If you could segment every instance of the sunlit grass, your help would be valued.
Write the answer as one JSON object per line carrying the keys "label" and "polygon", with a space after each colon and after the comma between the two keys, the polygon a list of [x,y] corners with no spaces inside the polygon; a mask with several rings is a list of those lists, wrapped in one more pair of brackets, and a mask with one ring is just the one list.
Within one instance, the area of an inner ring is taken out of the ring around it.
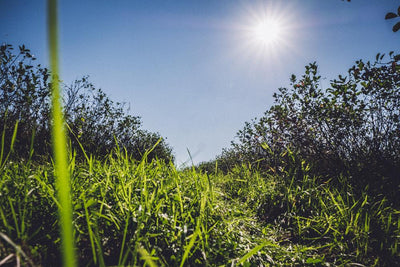
{"label": "sunlit grass", "polygon": [[72,220],[71,194],[70,189],[70,181],[67,158],[67,145],[65,132],[64,128],[65,124],[62,111],[61,100],[61,95],[59,83],[59,67],[58,44],[58,29],[57,6],[57,0],[48,0],[48,40],[50,59],[50,65],[52,76],[51,84],[52,122],[52,139],[55,162],[55,169],[57,189],[59,204],[59,210],[62,248],[63,256],[63,265],[71,267],[76,266],[74,240]]}
{"label": "sunlit grass", "polygon": [[[13,136],[8,137],[3,128],[0,151],[0,264],[52,266],[74,266],[78,263],[83,266],[181,266],[234,265],[255,266],[295,265],[400,265],[400,211],[393,207],[384,196],[372,197],[365,192],[356,195],[344,176],[334,182],[309,175],[309,167],[306,162],[272,172],[254,169],[249,163],[238,166],[225,174],[219,172],[217,163],[214,173],[204,173],[193,168],[178,171],[173,164],[158,160],[148,161],[147,157],[151,150],[147,151],[139,162],[129,157],[127,151],[116,144],[114,151],[101,161],[80,146],[85,158],[76,159],[76,151],[68,151],[60,97],[57,32],[57,1],[48,0],[49,49],[52,73],[52,136],[54,147],[54,164],[31,162],[14,162],[10,160],[18,129],[18,121],[14,127]],[[7,156],[4,152],[7,137],[11,140]],[[296,158],[289,149],[289,160]]]}
{"label": "sunlit grass", "polygon": [[[290,170],[284,170],[281,175],[263,174],[246,165],[239,166],[229,174],[207,174],[191,169],[180,171],[173,164],[155,160],[148,163],[146,156],[140,161],[129,159],[124,150],[117,147],[106,159],[99,160],[89,156],[83,161],[76,160],[73,153],[69,154],[72,190],[73,224],[77,249],[76,259],[81,265],[158,266],[221,265],[251,264],[256,265],[353,264],[373,265],[375,261],[380,265],[399,262],[400,212],[390,206],[386,199],[370,199],[368,195],[355,196],[344,177],[340,184],[320,183],[318,177],[310,177],[305,173],[301,180],[293,181],[289,175]],[[60,242],[63,237],[57,232],[58,208],[53,164],[37,165],[8,162],[0,180],[0,229],[13,243],[0,245],[0,261],[15,250],[23,262],[31,261],[41,266],[52,266],[59,265]]]}

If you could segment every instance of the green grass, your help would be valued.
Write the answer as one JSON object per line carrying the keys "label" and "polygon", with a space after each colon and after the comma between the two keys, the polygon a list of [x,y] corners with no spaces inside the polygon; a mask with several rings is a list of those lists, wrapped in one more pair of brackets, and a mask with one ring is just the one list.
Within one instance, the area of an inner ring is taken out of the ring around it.
{"label": "green grass", "polygon": [[[203,173],[194,169],[177,170],[173,164],[157,160],[147,162],[147,154],[138,162],[128,157],[126,151],[117,147],[106,159],[98,160],[84,152],[85,160],[77,162],[74,151],[67,151],[58,80],[57,1],[48,0],[49,47],[52,73],[52,88],[54,163],[14,162],[9,160],[18,127],[17,122],[12,138],[2,134],[0,160],[0,264],[39,266],[74,266],[78,263],[83,266],[170,266],[239,265],[250,266],[303,265],[318,266],[322,265],[391,266],[400,265],[400,212],[383,196],[370,197],[367,193],[355,194],[344,176],[334,182],[308,175],[309,166],[303,161],[300,167],[271,172],[260,173],[249,165],[238,166],[226,175],[217,171],[212,174]],[[11,152],[4,156],[5,138],[11,138]]]}
{"label": "green grass", "polygon": [[[202,173],[193,169],[177,170],[174,165],[158,161],[147,162],[146,156],[140,162],[129,159],[125,152],[117,147],[106,159],[97,160],[89,156],[82,162],[77,162],[73,153],[69,154],[68,166],[71,177],[72,224],[77,248],[75,259],[81,265],[109,266],[114,265],[183,266],[192,265],[285,265],[326,264],[337,265],[360,264],[367,265],[395,265],[399,263],[400,255],[397,247],[400,240],[400,212],[392,207],[385,198],[373,199],[365,194],[357,197],[348,186],[345,177],[336,186],[329,182],[323,182],[304,173],[301,180],[293,181],[285,170],[280,174],[262,174],[248,166],[240,166],[227,175]],[[58,215],[59,202],[57,197],[53,164],[16,163],[10,161],[5,164],[0,181],[0,239],[6,242],[0,242],[0,261],[9,256],[8,262],[15,262],[17,257],[24,263],[46,266],[61,265],[62,237],[57,229],[61,219]]]}
{"label": "green grass", "polygon": [[54,171],[57,177],[56,181],[57,187],[57,195],[59,203],[58,207],[60,219],[59,226],[60,224],[63,261],[63,265],[70,267],[76,266],[76,261],[72,219],[71,195],[70,188],[70,181],[69,172],[67,164],[67,144],[65,132],[65,125],[61,103],[61,95],[59,83],[59,67],[58,44],[58,27],[57,0],[48,0],[48,40],[50,59],[50,65],[52,76],[51,84],[52,126],[52,140],[55,163]]}

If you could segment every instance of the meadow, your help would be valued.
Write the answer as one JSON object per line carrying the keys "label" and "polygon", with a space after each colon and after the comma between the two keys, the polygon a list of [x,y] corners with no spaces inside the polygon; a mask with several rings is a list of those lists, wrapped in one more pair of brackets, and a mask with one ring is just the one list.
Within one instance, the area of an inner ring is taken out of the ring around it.
{"label": "meadow", "polygon": [[[316,63],[310,64],[301,78],[291,77],[291,89],[281,88],[274,96],[275,103],[260,120],[249,123],[238,134],[241,139],[213,161],[179,170],[174,163],[172,151],[158,135],[141,130],[139,118],[127,115],[119,103],[112,102],[101,90],[97,90],[83,78],[63,96],[59,85],[56,1],[49,1],[48,27],[51,73],[45,68],[30,65],[33,57],[28,49],[20,45],[18,55],[13,55],[11,45],[1,45],[1,86],[0,125],[2,130],[0,149],[0,266],[297,266],[400,266],[400,212],[398,199],[399,187],[398,171],[400,164],[399,111],[400,55],[389,52],[390,62],[382,63],[383,55],[378,54],[374,63],[358,61],[348,72],[349,79],[339,76],[325,92],[319,85],[320,78]],[[88,91],[80,94],[82,88]]]}
{"label": "meadow", "polygon": [[[262,172],[247,165],[238,166],[226,174],[218,170],[217,164],[214,172],[207,173],[194,167],[178,171],[173,164],[157,160],[148,161],[146,154],[140,161],[129,158],[125,150],[116,146],[115,150],[102,160],[89,156],[78,162],[73,152],[69,152],[68,165],[71,181],[74,241],[76,248],[76,260],[80,266],[192,266],[216,265],[271,266],[294,265],[329,266],[395,266],[399,264],[400,254],[398,246],[400,239],[400,211],[392,207],[385,197],[370,197],[367,193],[356,196],[345,177],[341,177],[339,184],[332,185],[331,181],[308,175],[309,167],[304,161],[299,168],[282,170],[279,174],[272,172]],[[8,160],[2,162],[0,185],[0,266],[61,266],[61,242],[58,211],[61,207],[56,196],[54,167],[52,163],[41,164]]]}

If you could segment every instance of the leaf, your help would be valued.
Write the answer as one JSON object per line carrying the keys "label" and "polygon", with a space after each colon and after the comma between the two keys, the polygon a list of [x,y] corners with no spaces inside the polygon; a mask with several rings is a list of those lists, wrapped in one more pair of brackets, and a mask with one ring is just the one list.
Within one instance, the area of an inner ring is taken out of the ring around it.
{"label": "leaf", "polygon": [[265,142],[263,142],[262,144],[261,142],[261,147],[265,150],[271,153],[272,153],[272,151],[269,145]]}
{"label": "leaf", "polygon": [[87,208],[94,205],[95,204],[97,204],[97,201],[94,199],[92,198],[88,200],[85,204],[85,205]]}
{"label": "leaf", "polygon": [[271,243],[272,242],[265,242],[255,247],[251,250],[239,260],[237,265],[239,265],[245,263],[248,259],[259,251],[264,247],[268,245],[275,247],[277,247],[276,245]]}
{"label": "leaf", "polygon": [[184,264],[186,260],[189,256],[190,251],[194,245],[198,235],[199,235],[200,229],[199,230],[200,226],[199,221],[198,221],[195,232],[193,233],[191,238],[190,239],[189,244],[185,246],[185,249],[180,266],[180,267],[184,266]]}
{"label": "leaf", "polygon": [[323,262],[323,260],[318,258],[314,259],[315,258],[307,258],[306,263],[309,264],[318,264]]}
{"label": "leaf", "polygon": [[400,22],[399,22],[393,26],[393,32],[397,32],[400,28]]}
{"label": "leaf", "polygon": [[158,258],[157,257],[153,257],[149,254],[145,248],[139,248],[138,251],[141,257],[140,258],[145,261],[145,263],[151,267],[155,267],[158,265],[152,260],[158,260]]}
{"label": "leaf", "polygon": [[386,14],[385,18],[386,20],[396,18],[398,15],[392,12],[390,12]]}

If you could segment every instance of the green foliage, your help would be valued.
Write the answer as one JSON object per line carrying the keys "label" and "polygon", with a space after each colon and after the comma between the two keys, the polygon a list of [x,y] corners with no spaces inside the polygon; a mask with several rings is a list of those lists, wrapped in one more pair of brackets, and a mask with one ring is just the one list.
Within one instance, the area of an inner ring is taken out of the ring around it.
{"label": "green foliage", "polygon": [[[32,136],[36,136],[35,145],[35,151],[40,154],[50,153],[49,143],[50,141],[50,129],[49,125],[50,121],[50,108],[49,71],[39,65],[34,66],[32,63],[35,59],[28,48],[20,45],[18,55],[13,55],[13,46],[6,44],[0,46],[0,128],[5,130],[5,135],[10,137],[17,120],[19,124],[17,136],[17,141],[14,147],[14,153],[25,158],[29,158],[29,149],[31,144]],[[5,147],[10,147],[9,140],[6,140]]]}
{"label": "green foliage", "polygon": [[[89,81],[87,76],[68,85],[64,85],[64,95],[63,99],[65,119],[69,128],[68,132],[72,148],[76,150],[78,156],[83,156],[81,147],[90,154],[99,157],[106,157],[115,146],[116,142],[127,149],[127,152],[138,160],[142,158],[143,154],[161,139],[161,141],[155,150],[148,157],[153,158],[158,158],[166,160],[173,160],[172,150],[165,141],[158,133],[154,133],[141,129],[140,117],[128,115],[124,104],[114,102],[100,89],[95,88]],[[5,136],[11,136],[17,121],[19,122],[17,137],[13,155],[17,158],[31,159],[32,155],[35,159],[42,158],[46,160],[51,153],[50,142],[50,84],[48,80],[50,73],[47,69],[32,63],[35,59],[25,46],[20,46],[18,54],[14,55],[12,45],[5,44],[0,47],[0,128],[5,130]],[[6,138],[5,149],[10,147],[10,140]]]}
{"label": "green foliage", "polygon": [[102,157],[107,155],[112,151],[115,146],[115,142],[126,149],[129,154],[138,160],[140,160],[145,152],[153,147],[155,143],[161,140],[157,147],[147,156],[152,159],[157,157],[166,160],[173,160],[172,150],[161,136],[157,133],[149,132],[140,128],[141,123],[139,117],[128,115],[123,103],[116,103],[109,99],[105,93],[100,89],[95,88],[93,84],[89,82],[88,77],[83,77],[82,79],[74,81],[71,85],[65,87],[66,95],[64,104],[67,123],[68,123],[71,135],[72,147],[77,148],[77,154],[82,153],[82,149],[78,149],[82,144],[83,149],[91,154]]}
{"label": "green foliage", "polygon": [[238,141],[232,143],[231,149],[225,151],[218,160],[220,166],[226,165],[228,169],[240,162],[247,162],[267,170],[272,169],[276,171],[293,163],[298,165],[301,160],[288,160],[289,154],[282,155],[289,149],[295,152],[300,158],[312,163],[313,174],[335,177],[344,174],[353,178],[349,181],[361,190],[369,183],[371,190],[386,192],[394,200],[398,193],[400,166],[400,85],[400,57],[391,52],[389,62],[383,62],[384,55],[378,54],[375,63],[359,61],[349,69],[347,78],[341,75],[332,81],[328,89],[321,88],[316,62],[306,66],[305,74],[299,79],[292,74],[291,81],[291,88],[281,88],[274,94],[275,104],[259,119],[245,124],[245,128],[238,132]]}
{"label": "green foliage", "polygon": [[[399,5],[397,12],[397,13],[390,12],[386,14],[385,18],[386,20],[390,19],[394,19],[395,18],[400,17],[400,7]],[[393,29],[392,27],[393,32],[397,32],[400,28],[400,22],[397,22],[393,27]]]}

